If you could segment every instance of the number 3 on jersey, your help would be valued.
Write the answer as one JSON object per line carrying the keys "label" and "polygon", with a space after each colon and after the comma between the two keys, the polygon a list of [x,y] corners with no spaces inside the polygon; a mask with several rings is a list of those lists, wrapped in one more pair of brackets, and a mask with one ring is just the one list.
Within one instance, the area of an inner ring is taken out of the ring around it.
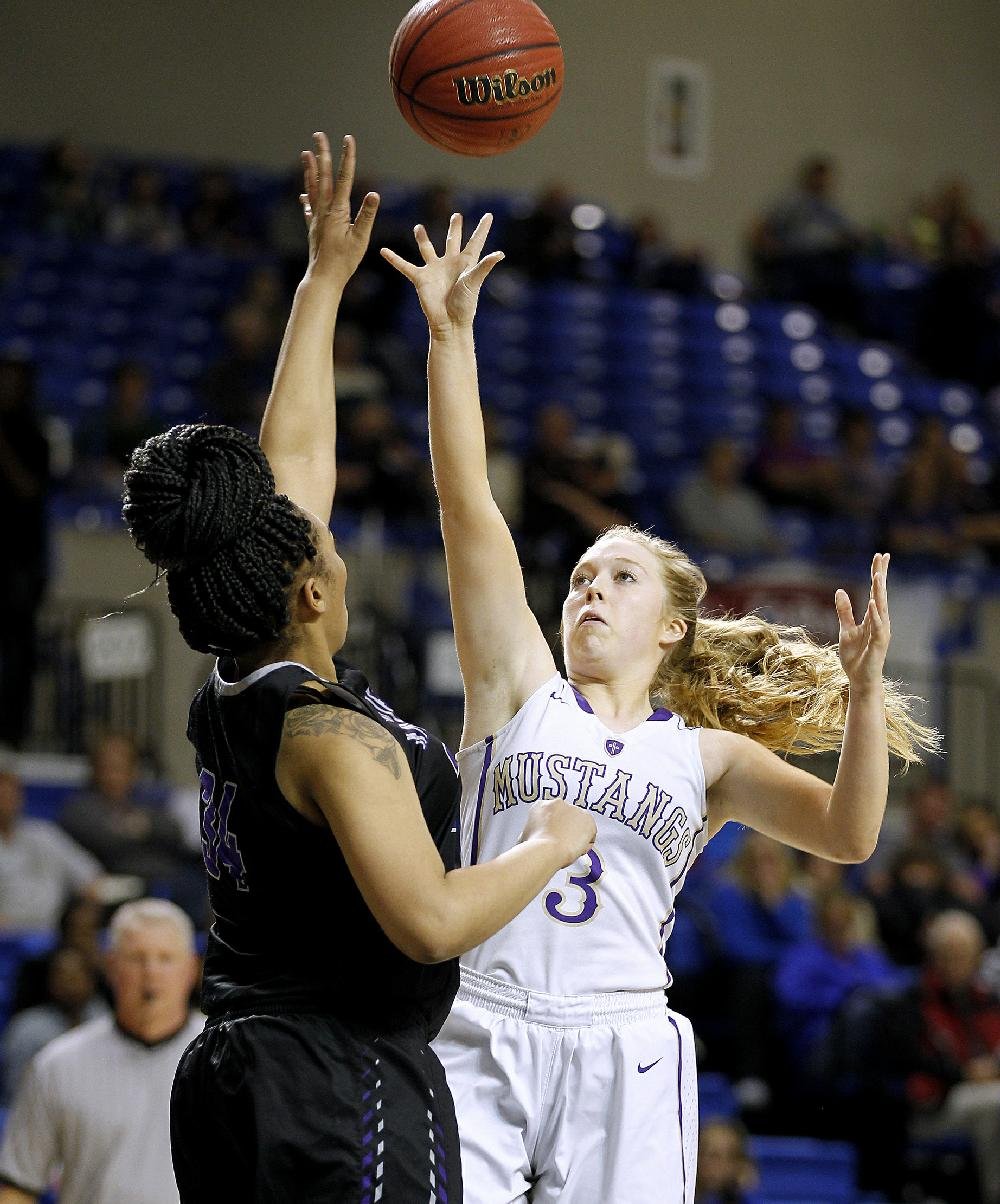
{"label": "number 3 on jersey", "polygon": [[[544,905],[547,912],[552,918],[567,924],[582,924],[592,919],[601,905],[595,886],[605,870],[596,849],[592,848],[585,856],[589,859],[590,869],[586,874],[569,874],[568,884],[581,892],[577,898],[573,899],[573,892],[551,891],[545,896]],[[574,902],[580,903],[577,911],[565,910],[567,906],[572,907]]]}
{"label": "number 3 on jersey", "polygon": [[201,800],[204,805],[201,822],[201,838],[203,857],[207,872],[215,879],[220,879],[222,866],[233,878],[238,891],[248,891],[245,866],[234,834],[229,831],[229,819],[237,785],[231,782],[224,783],[220,799],[215,799],[216,783],[215,775],[209,769],[203,769],[200,776]]}

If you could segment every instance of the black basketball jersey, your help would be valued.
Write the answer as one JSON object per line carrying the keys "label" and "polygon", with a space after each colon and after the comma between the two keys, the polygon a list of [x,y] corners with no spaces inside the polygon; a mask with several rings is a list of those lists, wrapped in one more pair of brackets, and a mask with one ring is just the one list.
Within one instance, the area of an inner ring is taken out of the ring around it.
{"label": "black basketball jersey", "polygon": [[[337,663],[338,682],[326,681],[322,695],[303,688],[305,682],[319,680],[307,667],[289,662],[266,666],[241,680],[227,680],[232,663],[220,662],[192,702],[188,727],[200,778],[201,837],[214,920],[209,934],[202,999],[206,1014],[279,1010],[324,1011],[377,1026],[424,1026],[436,1034],[450,1007],[458,984],[458,959],[426,967],[408,958],[390,942],[365,904],[330,829],[309,821],[289,803],[276,785],[275,768],[286,712],[304,701],[348,708],[368,716],[393,736],[404,752],[431,835],[448,870],[459,866],[458,811],[460,791],[455,763],[445,746],[420,728],[402,721],[371,690],[362,674]],[[367,800],[374,810],[380,799]]]}

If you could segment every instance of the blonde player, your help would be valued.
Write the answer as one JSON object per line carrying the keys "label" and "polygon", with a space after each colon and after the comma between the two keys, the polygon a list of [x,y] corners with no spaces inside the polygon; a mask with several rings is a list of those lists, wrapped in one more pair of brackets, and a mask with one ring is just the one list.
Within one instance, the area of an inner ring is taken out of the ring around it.
{"label": "blonde player", "polygon": [[[505,928],[463,957],[459,997],[435,1046],[446,1068],[458,1111],[467,1201],[491,1204],[530,1200],[580,1204],[691,1203],[696,1162],[696,1078],[690,1024],[667,1007],[663,949],[672,927],[675,898],[694,859],[714,832],[731,819],[832,861],[862,861],[875,846],[887,795],[889,748],[909,759],[935,738],[907,715],[906,701],[882,680],[889,635],[885,554],[872,559],[870,600],[858,624],[845,591],[836,592],[840,654],[756,619],[711,622],[697,615],[706,582],[697,567],[674,545],[625,527],[608,531],[584,552],[571,577],[562,615],[564,678],[527,603],[515,545],[488,487],[472,327],[480,285],[503,254],[480,258],[491,220],[484,217],[463,251],[461,217],[454,215],[440,258],[420,225],[415,230],[422,266],[382,253],[415,286],[431,332],[428,371],[431,452],[441,509],[456,641],[467,696],[461,752],[463,855],[467,863],[495,856],[515,843],[526,811],[543,799],[566,798],[596,816],[597,843],[577,865],[554,876],[541,896]],[[770,749],[842,749],[834,786],[787,764]]]}

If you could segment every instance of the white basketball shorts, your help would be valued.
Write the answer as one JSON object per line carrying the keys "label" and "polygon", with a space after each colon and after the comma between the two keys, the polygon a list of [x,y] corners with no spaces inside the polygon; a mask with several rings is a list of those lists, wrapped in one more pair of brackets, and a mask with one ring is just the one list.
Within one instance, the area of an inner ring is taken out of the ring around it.
{"label": "white basketball shorts", "polygon": [[627,992],[582,996],[559,996],[524,990],[463,968],[460,990],[448,1020],[433,1045],[446,1070],[459,1121],[465,1204],[630,1204],[654,1198],[659,1204],[693,1204],[697,1155],[697,1085],[693,1038],[689,1020],[669,1010],[661,992]]}

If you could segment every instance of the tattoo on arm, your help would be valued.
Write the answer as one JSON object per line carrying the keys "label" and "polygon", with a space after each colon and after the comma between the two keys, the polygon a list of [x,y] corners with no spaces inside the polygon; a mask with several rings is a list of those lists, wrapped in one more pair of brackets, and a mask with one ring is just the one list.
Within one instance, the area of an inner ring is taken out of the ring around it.
{"label": "tattoo on arm", "polygon": [[332,706],[320,704],[301,707],[286,714],[284,729],[286,734],[293,737],[332,734],[341,734],[357,740],[370,754],[376,762],[389,770],[397,781],[401,776],[402,770],[399,746],[391,734],[370,719],[358,713]]}

